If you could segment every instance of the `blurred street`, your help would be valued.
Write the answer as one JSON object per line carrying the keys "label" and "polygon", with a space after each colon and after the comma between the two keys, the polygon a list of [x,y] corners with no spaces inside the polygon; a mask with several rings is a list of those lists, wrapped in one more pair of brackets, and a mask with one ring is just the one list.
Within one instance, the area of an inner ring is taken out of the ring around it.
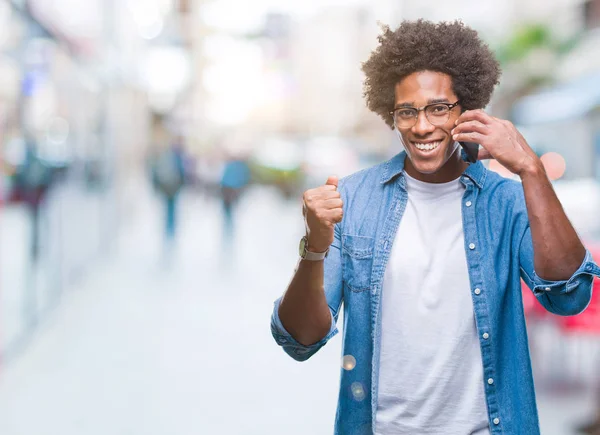
{"label": "blurred street", "polygon": [[[284,354],[271,338],[268,324],[273,302],[287,285],[296,261],[296,244],[302,230],[299,202],[283,200],[275,190],[254,187],[239,205],[234,242],[227,248],[221,237],[221,208],[215,199],[187,194],[183,197],[180,239],[168,258],[163,256],[158,204],[149,191],[140,193],[140,199],[120,237],[116,252],[90,270],[86,277],[67,291],[61,305],[52,311],[25,350],[13,356],[0,368],[0,433],[9,435],[118,434],[162,435],[175,434],[307,435],[332,433],[340,366],[340,340],[338,336],[309,361],[299,364]],[[572,427],[591,413],[591,402],[582,394],[553,396],[538,394],[543,435],[569,435]]]}
{"label": "blurred street", "polygon": [[[148,196],[122,235],[118,252],[92,271],[87,278],[69,292],[61,306],[49,316],[30,346],[2,367],[0,393],[0,434],[188,434],[207,433],[257,434],[314,434],[331,432],[335,410],[339,369],[340,340],[336,340],[312,361],[301,365],[286,356],[270,337],[269,324],[272,303],[286,285],[296,262],[297,241],[302,227],[298,203],[280,201],[272,190],[252,190],[241,204],[236,238],[231,248],[225,248],[220,237],[220,203],[188,196],[183,201],[181,242],[168,259],[161,256],[161,229],[153,198]],[[294,416],[295,407],[314,410],[310,418]]]}

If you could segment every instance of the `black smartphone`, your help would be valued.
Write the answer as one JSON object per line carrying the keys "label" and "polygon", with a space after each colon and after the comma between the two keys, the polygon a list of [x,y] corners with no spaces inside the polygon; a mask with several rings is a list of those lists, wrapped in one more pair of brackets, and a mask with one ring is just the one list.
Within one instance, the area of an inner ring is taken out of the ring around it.
{"label": "black smartphone", "polygon": [[459,142],[462,147],[464,150],[467,156],[467,161],[471,163],[475,163],[477,160],[479,148],[479,144],[470,142]]}

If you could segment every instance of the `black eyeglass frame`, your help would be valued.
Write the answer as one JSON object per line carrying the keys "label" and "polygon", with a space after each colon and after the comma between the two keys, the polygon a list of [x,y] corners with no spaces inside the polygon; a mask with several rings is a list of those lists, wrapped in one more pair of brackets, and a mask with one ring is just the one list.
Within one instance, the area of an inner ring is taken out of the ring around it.
{"label": "black eyeglass frame", "polygon": [[448,113],[460,104],[460,100],[458,100],[454,103],[447,103],[441,102],[428,104],[419,108],[415,107],[399,107],[388,113],[392,116],[393,123],[397,128],[401,128],[396,124],[396,118],[395,113],[399,110],[416,110],[416,116],[414,116],[414,123],[409,127],[401,127],[404,128],[411,128],[415,125],[419,115],[419,112],[424,111],[427,119],[432,125],[441,125],[444,123],[438,124],[434,124],[429,118],[426,111],[428,107],[442,105],[448,106]]}

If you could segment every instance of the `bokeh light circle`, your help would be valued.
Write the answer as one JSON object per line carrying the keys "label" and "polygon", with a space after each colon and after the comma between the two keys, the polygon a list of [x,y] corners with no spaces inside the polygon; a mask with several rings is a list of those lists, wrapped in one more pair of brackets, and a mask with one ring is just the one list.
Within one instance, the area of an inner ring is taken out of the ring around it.
{"label": "bokeh light circle", "polygon": [[566,170],[566,162],[564,158],[559,153],[553,152],[548,152],[541,157],[542,163],[550,180],[557,180],[561,178],[564,174]]}
{"label": "bokeh light circle", "polygon": [[363,385],[359,382],[353,382],[351,386],[351,390],[353,398],[357,401],[361,401],[365,399],[366,395]]}
{"label": "bokeh light circle", "polygon": [[497,160],[493,159],[489,161],[489,170],[490,170],[499,174],[500,175],[505,178],[512,178],[514,174],[502,165],[497,161]]}
{"label": "bokeh light circle", "polygon": [[342,359],[342,366],[345,370],[349,371],[353,370],[356,366],[356,359],[351,355],[345,355]]}

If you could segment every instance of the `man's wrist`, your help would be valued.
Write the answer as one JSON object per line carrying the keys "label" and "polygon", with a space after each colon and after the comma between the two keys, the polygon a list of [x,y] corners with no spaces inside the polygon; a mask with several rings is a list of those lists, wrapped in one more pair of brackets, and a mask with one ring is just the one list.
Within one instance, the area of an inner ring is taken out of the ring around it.
{"label": "man's wrist", "polygon": [[311,241],[310,237],[307,237],[307,243],[306,250],[310,252],[317,253],[323,253],[329,250],[330,245],[323,244],[323,243],[319,244],[318,242],[312,241]]}
{"label": "man's wrist", "polygon": [[530,179],[542,177],[547,177],[545,169],[541,160],[537,159],[537,161],[533,161],[522,170],[518,174],[522,180],[526,179]]}

